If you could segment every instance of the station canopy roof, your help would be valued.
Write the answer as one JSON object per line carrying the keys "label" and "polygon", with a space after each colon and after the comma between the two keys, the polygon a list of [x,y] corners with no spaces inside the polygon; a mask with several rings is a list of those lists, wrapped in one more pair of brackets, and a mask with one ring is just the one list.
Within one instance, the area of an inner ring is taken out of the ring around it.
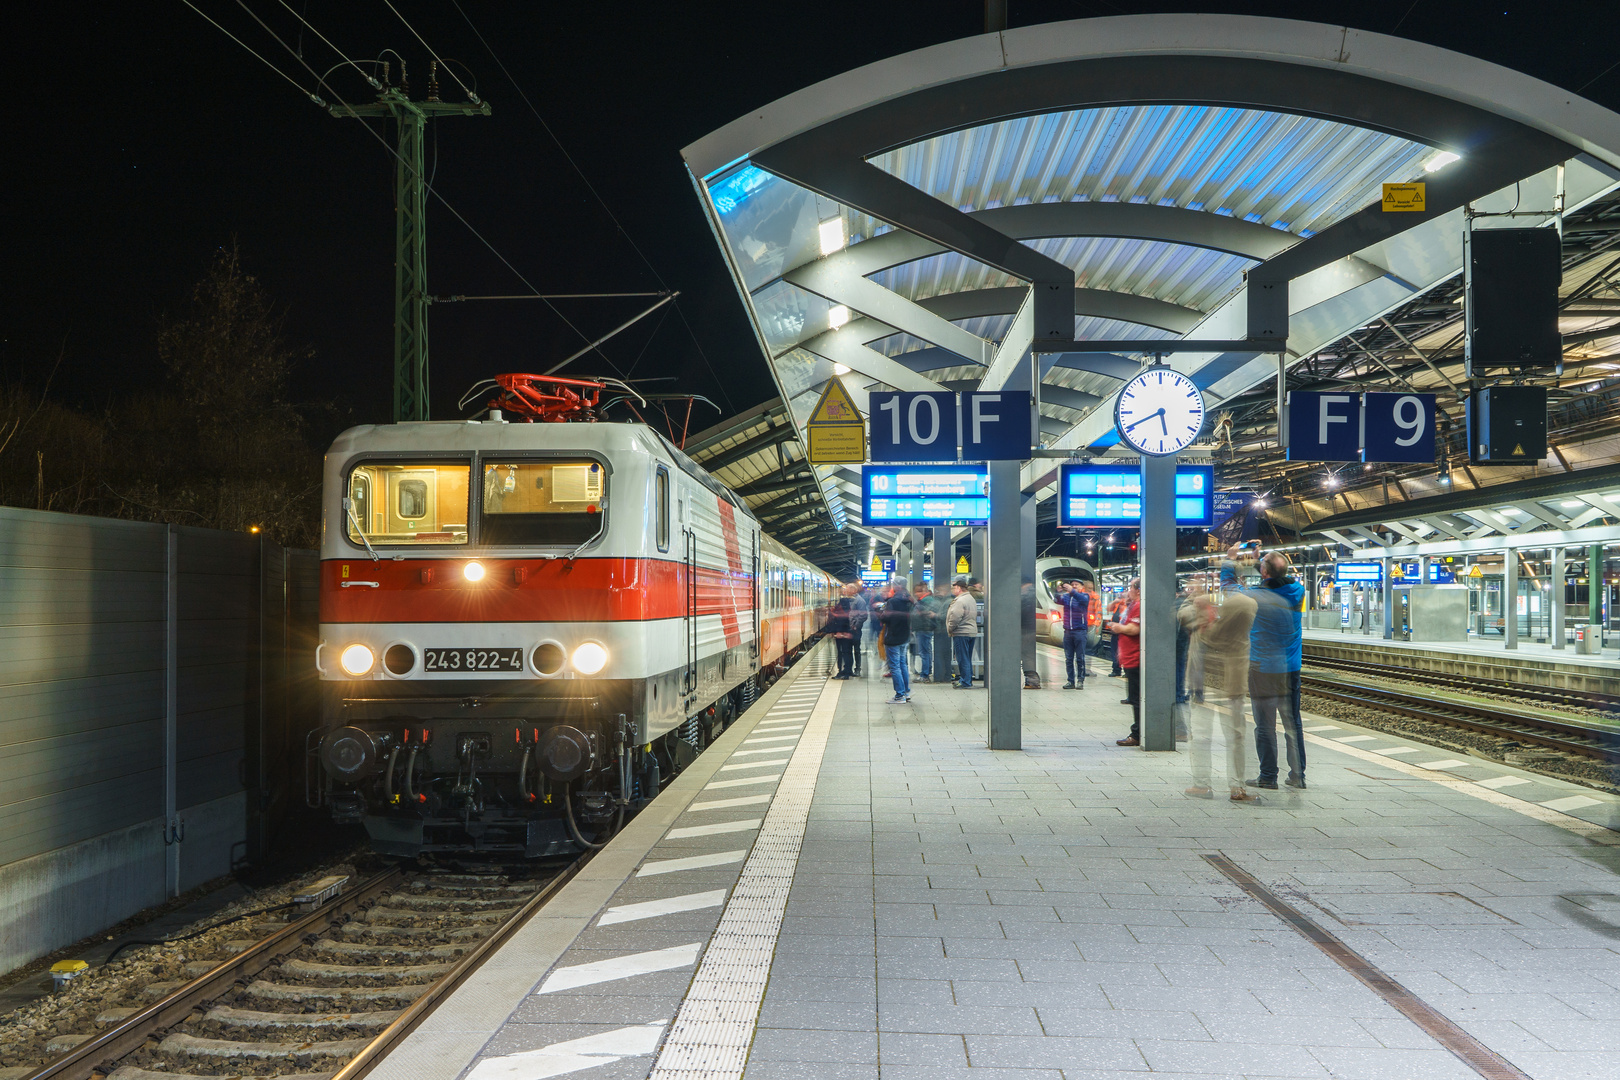
{"label": "station canopy roof", "polygon": [[[947,43],[860,68],[757,109],[687,147],[683,154],[781,394],[780,417],[799,436],[826,381],[839,378],[862,409],[871,390],[1019,389],[1039,364],[1040,442],[1083,458],[1116,453],[1111,402],[1162,339],[1231,340],[1247,336],[1246,275],[1264,265],[1290,277],[1289,361],[1297,362],[1396,311],[1461,271],[1464,205],[1478,212],[1541,211],[1476,220],[1476,227],[1545,225],[1605,200],[1620,187],[1620,117],[1558,88],[1473,58],[1400,39],[1310,23],[1228,16],[1172,15],[1097,19],[1033,26]],[[1276,377],[1275,356],[1229,351],[1172,354],[1168,361],[1201,385],[1212,412]],[[859,467],[800,467],[834,529],[860,525]],[[1426,210],[1384,213],[1382,184],[1426,181]],[[1024,470],[1024,490],[1051,494],[1056,463],[1037,457]],[[1037,336],[1062,337],[1071,324],[1075,352],[1030,354]]]}

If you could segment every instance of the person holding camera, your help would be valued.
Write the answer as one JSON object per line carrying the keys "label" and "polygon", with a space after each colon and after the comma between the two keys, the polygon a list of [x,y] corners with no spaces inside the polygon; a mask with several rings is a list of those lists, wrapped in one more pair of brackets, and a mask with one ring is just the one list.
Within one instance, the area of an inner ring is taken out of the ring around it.
{"label": "person holding camera", "polygon": [[[1250,635],[1250,689],[1260,775],[1246,783],[1251,787],[1276,790],[1279,771],[1276,737],[1277,719],[1281,716],[1289,768],[1287,787],[1305,789],[1306,755],[1300,711],[1300,684],[1304,587],[1292,573],[1287,556],[1273,550],[1260,560],[1260,586],[1243,591],[1257,603]],[[1222,586],[1236,588],[1239,549],[1232,548],[1221,570]]]}

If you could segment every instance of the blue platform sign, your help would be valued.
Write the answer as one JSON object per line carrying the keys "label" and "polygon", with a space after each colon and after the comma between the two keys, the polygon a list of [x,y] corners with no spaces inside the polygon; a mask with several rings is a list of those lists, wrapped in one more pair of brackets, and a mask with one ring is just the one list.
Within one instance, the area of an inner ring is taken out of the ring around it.
{"label": "blue platform sign", "polygon": [[1344,392],[1316,392],[1290,391],[1287,398],[1287,460],[1320,461],[1354,461],[1360,459],[1360,434],[1361,406],[1359,394]]}
{"label": "blue platform sign", "polygon": [[940,464],[936,465],[870,465],[863,469],[862,522],[867,525],[918,527],[983,525],[989,517],[989,477],[983,464]]}
{"label": "blue platform sign", "polygon": [[959,442],[959,423],[956,393],[949,391],[923,392],[889,392],[872,392],[869,399],[869,460],[877,462],[909,462],[956,461]]}
{"label": "blue platform sign", "polygon": [[984,392],[976,391],[961,394],[962,461],[1028,460],[1031,456],[1032,435],[1031,394],[1027,391]]}
{"label": "blue platform sign", "polygon": [[1370,463],[1393,462],[1431,463],[1435,460],[1435,431],[1436,399],[1434,394],[1369,392],[1363,395],[1363,437],[1362,460]]}
{"label": "blue platform sign", "polygon": [[[1082,527],[1139,524],[1141,517],[1141,475],[1139,467],[1086,464],[1065,464],[1060,467],[1058,521],[1059,527]],[[1174,510],[1177,527],[1210,527],[1213,523],[1214,479],[1212,466],[1177,465],[1174,484]]]}

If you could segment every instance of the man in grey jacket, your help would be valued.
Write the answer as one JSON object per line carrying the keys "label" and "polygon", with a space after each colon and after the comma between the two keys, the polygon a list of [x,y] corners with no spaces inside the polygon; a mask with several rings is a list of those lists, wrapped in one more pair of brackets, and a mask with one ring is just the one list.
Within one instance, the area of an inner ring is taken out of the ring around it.
{"label": "man in grey jacket", "polygon": [[959,680],[953,685],[960,689],[971,689],[974,644],[978,634],[978,604],[969,590],[967,579],[959,576],[952,584],[953,600],[946,614],[946,630],[952,641]]}

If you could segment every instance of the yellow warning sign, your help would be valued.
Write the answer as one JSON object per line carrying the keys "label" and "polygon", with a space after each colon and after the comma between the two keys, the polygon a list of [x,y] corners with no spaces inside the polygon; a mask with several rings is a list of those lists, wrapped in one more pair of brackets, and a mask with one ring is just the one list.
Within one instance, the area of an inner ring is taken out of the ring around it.
{"label": "yellow warning sign", "polygon": [[825,424],[807,427],[808,441],[808,460],[814,465],[849,463],[863,463],[865,459],[865,435],[864,424]]}
{"label": "yellow warning sign", "polygon": [[1513,456],[1524,456],[1525,453],[1522,444],[1515,444],[1513,452]]}
{"label": "yellow warning sign", "polygon": [[970,572],[969,562],[966,556],[959,556],[956,565],[956,572],[959,574],[966,574]]}
{"label": "yellow warning sign", "polygon": [[1404,571],[1401,566],[1395,565],[1391,570],[1391,578],[1397,580],[1405,578]]}
{"label": "yellow warning sign", "polygon": [[872,560],[869,568],[871,572],[881,572],[883,568],[882,558],[874,556]]}
{"label": "yellow warning sign", "polygon": [[829,380],[807,423],[809,462],[816,464],[863,463],[866,456],[865,425],[857,406],[837,377]]}
{"label": "yellow warning sign", "polygon": [[1467,576],[1471,578],[1479,578],[1483,576],[1481,566],[1477,565],[1472,566]]}
{"label": "yellow warning sign", "polygon": [[853,400],[843,386],[839,379],[835,377],[829,380],[808,421],[808,425],[863,425],[863,420]]}
{"label": "yellow warning sign", "polygon": [[1382,211],[1387,212],[1422,212],[1426,210],[1426,184],[1422,182],[1412,183],[1383,183],[1382,188]]}

